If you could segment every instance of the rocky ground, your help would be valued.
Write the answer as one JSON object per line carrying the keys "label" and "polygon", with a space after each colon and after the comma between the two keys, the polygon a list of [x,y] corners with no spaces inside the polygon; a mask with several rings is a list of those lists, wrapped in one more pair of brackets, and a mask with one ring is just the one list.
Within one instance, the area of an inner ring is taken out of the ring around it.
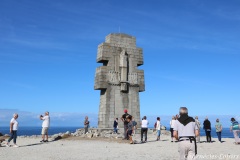
{"label": "rocky ground", "polygon": [[[134,137],[136,144],[131,145],[128,141],[122,139],[120,134],[114,134],[109,131],[101,131],[94,129],[84,136],[83,130],[78,130],[74,133],[69,133],[69,132],[53,135],[50,142],[44,143],[40,143],[41,137],[37,136],[20,136],[17,141],[19,148],[8,147],[4,147],[5,142],[1,143],[3,147],[0,147],[0,154],[1,160],[40,160],[38,159],[47,160],[68,160],[91,159],[89,160],[98,159],[103,160],[126,159],[139,160],[144,159],[155,160],[172,160],[179,159],[178,148],[178,143],[172,142],[168,131],[162,131],[161,141],[156,141],[156,135],[154,131],[149,131],[147,143],[140,143],[140,135],[136,134]],[[198,152],[197,159],[218,159],[227,160],[240,159],[240,145],[233,145],[234,140],[226,138],[223,143],[218,143],[214,137],[213,139],[214,143],[202,143],[198,144]],[[61,136],[60,140],[55,138]],[[201,137],[202,140],[205,140],[205,137]]]}

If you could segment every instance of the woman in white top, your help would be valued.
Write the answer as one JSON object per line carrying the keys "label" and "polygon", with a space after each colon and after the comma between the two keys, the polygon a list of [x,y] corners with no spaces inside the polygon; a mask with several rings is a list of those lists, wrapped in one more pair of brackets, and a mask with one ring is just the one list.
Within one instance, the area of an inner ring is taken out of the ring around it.
{"label": "woman in white top", "polygon": [[[141,142],[143,143],[147,141],[148,124],[149,124],[149,123],[146,116],[144,116],[141,123]],[[143,134],[145,134],[145,141],[143,141]]]}
{"label": "woman in white top", "polygon": [[157,141],[161,140],[160,139],[161,129],[160,117],[157,117],[157,123],[156,121],[157,125],[156,123],[157,136]]}
{"label": "woman in white top", "polygon": [[173,137],[174,125],[176,120],[175,116],[172,116],[172,121],[171,119],[170,124],[171,138],[171,142],[173,142],[174,135]]}
{"label": "woman in white top", "polygon": [[9,144],[12,139],[13,139],[14,144],[13,147],[20,147],[18,146],[17,146],[16,142],[17,136],[18,124],[17,117],[18,119],[18,114],[16,113],[12,115],[14,116],[13,117],[10,122],[10,130],[11,136],[8,140],[8,142],[6,146],[9,147],[10,145]]}

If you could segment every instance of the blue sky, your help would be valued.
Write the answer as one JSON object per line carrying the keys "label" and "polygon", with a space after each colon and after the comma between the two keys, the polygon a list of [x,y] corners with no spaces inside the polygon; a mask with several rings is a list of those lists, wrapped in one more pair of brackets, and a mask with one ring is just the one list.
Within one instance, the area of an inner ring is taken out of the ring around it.
{"label": "blue sky", "polygon": [[111,0],[95,0],[90,1],[76,0],[69,1],[65,0],[44,0],[40,1],[22,0],[1,0],[0,5],[0,109],[6,110],[13,109],[40,114],[47,110],[51,112],[66,113],[98,113],[100,92],[93,89],[95,68],[100,65],[96,63],[97,45],[105,41],[105,36],[111,33],[120,32],[132,35],[137,38],[137,46],[143,48],[144,58],[144,65],[139,68],[145,70],[146,91],[140,93],[141,109],[141,115],[171,115],[177,113],[180,106],[187,106],[191,115],[230,115],[237,116],[240,104],[240,77],[239,73],[240,67],[240,29],[240,1],[234,0],[230,1],[220,0],[187,0],[183,1],[175,0],[153,0],[147,1],[141,0],[123,1]]}

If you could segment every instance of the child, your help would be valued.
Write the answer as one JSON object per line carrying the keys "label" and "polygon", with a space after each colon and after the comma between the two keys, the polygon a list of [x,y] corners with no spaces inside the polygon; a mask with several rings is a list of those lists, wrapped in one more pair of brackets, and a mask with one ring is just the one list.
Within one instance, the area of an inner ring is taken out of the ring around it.
{"label": "child", "polygon": [[118,131],[117,127],[118,129],[118,118],[116,118],[113,125],[114,129],[114,133],[118,134],[117,133]]}
{"label": "child", "polygon": [[128,116],[126,119],[128,123],[127,132],[127,137],[129,137],[130,143],[131,144],[133,144],[132,136],[134,125],[133,127],[132,118],[131,116]]}

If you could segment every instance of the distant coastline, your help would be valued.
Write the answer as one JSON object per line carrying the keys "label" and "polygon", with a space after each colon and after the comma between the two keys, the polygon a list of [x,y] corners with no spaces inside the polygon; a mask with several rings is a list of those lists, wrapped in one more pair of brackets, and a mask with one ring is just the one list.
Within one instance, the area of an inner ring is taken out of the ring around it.
{"label": "distant coastline", "polygon": [[[41,129],[43,128],[39,127],[25,126],[20,126],[18,132],[18,136],[22,136],[25,135],[23,136],[27,135],[25,136],[40,135],[41,133]],[[64,126],[58,127],[60,126],[53,126],[51,127],[50,127],[49,131],[49,135],[52,135],[60,133],[64,133],[68,131],[71,132],[71,133],[76,131],[76,129],[84,128],[82,127],[75,126],[70,127]],[[9,134],[9,127],[5,126],[6,127],[0,127],[0,133],[5,134]]]}
{"label": "distant coastline", "polygon": [[[18,132],[18,136],[25,136],[40,135],[41,131],[41,127],[29,126],[20,126]],[[72,133],[76,131],[78,129],[83,128],[83,126],[79,127],[80,126],[51,126],[49,130],[49,135],[57,134],[60,133],[64,133],[68,131]],[[233,138],[233,134],[230,132],[229,128],[223,128],[222,135],[223,138]],[[0,133],[7,134],[9,134],[9,128],[8,126],[0,127]],[[216,138],[217,136],[215,130],[215,128],[212,128],[212,133],[211,131],[212,137]],[[200,134],[201,136],[205,136],[205,131],[202,129],[201,128]],[[96,128],[95,125],[94,128]],[[151,126],[150,129],[152,129]],[[169,130],[169,128],[166,129]]]}

